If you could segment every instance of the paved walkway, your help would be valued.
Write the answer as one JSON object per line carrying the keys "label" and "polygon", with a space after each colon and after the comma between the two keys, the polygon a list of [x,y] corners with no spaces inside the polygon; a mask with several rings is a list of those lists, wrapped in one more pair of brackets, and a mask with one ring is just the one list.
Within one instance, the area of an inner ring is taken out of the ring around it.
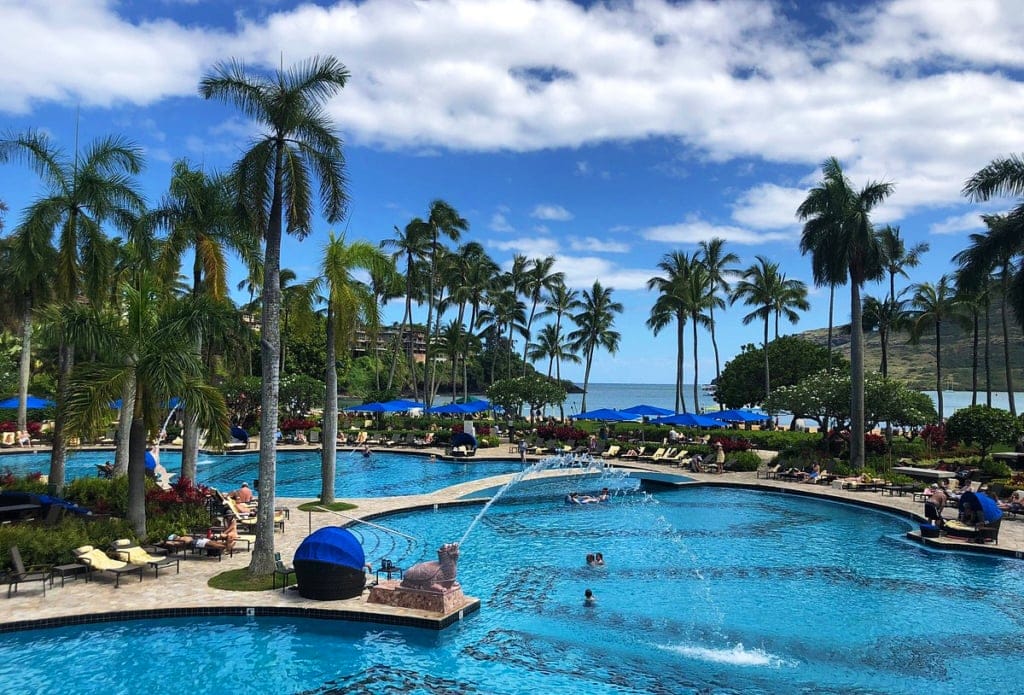
{"label": "paved walkway", "polygon": [[[210,588],[207,584],[210,578],[226,570],[248,566],[250,554],[243,551],[221,560],[197,555],[182,560],[179,574],[172,569],[162,571],[158,580],[148,570],[142,582],[126,576],[115,591],[113,578],[101,575],[88,582],[69,579],[63,589],[58,578],[55,587],[43,596],[37,584],[27,584],[10,600],[0,600],[0,626],[16,622],[121,611],[217,607],[282,607],[355,611],[371,615],[424,616],[421,612],[366,603],[367,592],[362,597],[340,601],[322,602],[304,599],[294,591],[228,592]],[[692,474],[665,464],[615,461],[614,465],[639,471],[659,474],[659,478],[680,476],[692,479],[687,485],[737,486],[779,493],[808,495],[871,507],[923,521],[923,503],[913,501],[912,496],[887,496],[877,492],[856,492],[818,485],[758,479],[754,473]],[[358,507],[345,513],[349,518],[364,519],[402,510],[448,504],[510,481],[516,474],[507,474],[465,483],[430,493],[386,498],[349,499]],[[277,503],[291,508],[291,519],[285,524],[285,532],[276,534],[275,549],[288,559],[311,530],[340,523],[335,514],[299,512],[298,505],[308,500],[277,499]],[[998,546],[990,544],[980,546],[949,538],[929,539],[928,543],[959,551],[997,553],[1024,558],[1024,521],[1004,519],[1000,529]],[[541,472],[539,476],[552,477],[583,474],[579,469],[555,469]],[[496,449],[494,458],[516,458]],[[468,596],[473,587],[465,587]]]}

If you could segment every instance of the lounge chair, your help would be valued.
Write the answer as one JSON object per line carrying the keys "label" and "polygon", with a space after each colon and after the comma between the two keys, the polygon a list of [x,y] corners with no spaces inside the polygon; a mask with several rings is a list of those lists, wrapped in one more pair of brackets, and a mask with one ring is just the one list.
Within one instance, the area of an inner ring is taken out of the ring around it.
{"label": "lounge chair", "polygon": [[76,548],[73,552],[76,557],[76,561],[86,566],[90,572],[94,571],[109,572],[116,576],[115,588],[119,588],[119,582],[122,575],[129,574],[137,574],[141,583],[144,566],[135,566],[122,561],[113,559],[101,550],[89,545]]}
{"label": "lounge chair", "polygon": [[621,449],[620,445],[611,445],[605,451],[600,454],[602,458],[612,458],[617,457]]}
{"label": "lounge chair", "polygon": [[117,559],[128,563],[132,565],[153,567],[155,575],[158,579],[160,569],[174,565],[180,574],[180,559],[171,557],[151,555],[148,551],[139,546],[129,539],[118,539],[113,542],[110,553]]}
{"label": "lounge chair", "polygon": [[277,577],[281,576],[283,580],[282,583],[282,592],[287,588],[290,575],[294,575],[295,571],[294,567],[286,565],[283,561],[280,552],[275,552],[275,566],[273,580],[273,588],[276,588]]}
{"label": "lounge chair", "polygon": [[16,436],[14,432],[3,432],[0,438],[0,446],[7,448],[8,447],[13,447],[17,445]]}
{"label": "lounge chair", "polygon": [[41,581],[44,597],[46,592],[46,583],[51,577],[51,571],[48,566],[36,565],[26,568],[22,560],[18,546],[12,544],[10,551],[13,571],[8,574],[8,597],[17,592],[18,584],[36,581]]}
{"label": "lounge chair", "polygon": [[782,468],[781,464],[776,464],[775,466],[769,467],[767,466],[759,467],[756,472],[756,477],[759,479],[774,479],[781,472]]}
{"label": "lounge chair", "polygon": [[639,455],[639,459],[654,461],[658,460],[664,456],[666,450],[664,447],[660,447],[652,454],[648,456],[643,454]]}
{"label": "lounge chair", "polygon": [[679,449],[674,455],[670,457],[666,457],[665,460],[670,461],[673,465],[680,466],[684,465],[684,462],[688,460],[689,456],[688,450],[684,449]]}

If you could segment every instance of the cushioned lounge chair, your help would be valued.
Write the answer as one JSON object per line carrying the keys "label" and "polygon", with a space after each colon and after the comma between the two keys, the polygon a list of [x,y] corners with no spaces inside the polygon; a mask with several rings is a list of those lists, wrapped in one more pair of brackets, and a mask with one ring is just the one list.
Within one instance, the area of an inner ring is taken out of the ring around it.
{"label": "cushioned lounge chair", "polygon": [[10,551],[13,571],[8,574],[8,597],[17,592],[19,584],[36,581],[41,581],[44,597],[46,592],[46,582],[52,577],[48,566],[31,566],[26,568],[22,560],[18,546],[12,544]]}
{"label": "cushioned lounge chair", "polygon": [[153,567],[155,576],[159,577],[159,570],[173,565],[180,574],[180,559],[167,556],[152,555],[146,550],[128,539],[118,539],[113,542],[110,553],[117,559],[132,565]]}
{"label": "cushioned lounge chair", "polygon": [[111,558],[101,550],[88,545],[74,549],[73,553],[76,557],[76,561],[86,566],[89,572],[93,571],[108,572],[116,576],[115,588],[119,588],[119,582],[122,575],[129,574],[137,574],[141,583],[144,566],[135,566],[122,561]]}
{"label": "cushioned lounge chair", "polygon": [[613,458],[619,455],[621,448],[619,445],[611,445],[605,451],[600,454],[602,458]]}

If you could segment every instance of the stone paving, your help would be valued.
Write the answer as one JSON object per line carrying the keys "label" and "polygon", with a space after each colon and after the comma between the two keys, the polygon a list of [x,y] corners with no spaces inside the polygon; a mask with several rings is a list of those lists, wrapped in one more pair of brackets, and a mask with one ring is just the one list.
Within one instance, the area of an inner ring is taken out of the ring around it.
{"label": "stone paving", "polygon": [[[97,575],[89,582],[68,578],[63,589],[59,581],[43,596],[38,583],[22,585],[13,598],[0,601],[0,625],[14,622],[130,610],[218,607],[288,607],[362,612],[370,615],[427,617],[416,611],[366,603],[367,591],[359,598],[327,602],[304,599],[295,591],[230,592],[209,588],[208,580],[223,571],[247,566],[251,556],[244,550],[222,560],[196,555],[181,560],[179,574],[172,568],[162,570],[158,579],[148,567],[141,583],[131,576],[123,577],[119,588],[115,589],[113,576]],[[613,461],[616,466],[635,470],[685,476],[695,481],[689,484],[753,488],[778,493],[808,495],[876,508],[923,521],[923,504],[905,496],[843,490],[828,486],[760,479],[753,473],[694,474],[666,464]],[[384,498],[346,499],[358,507],[344,513],[347,518],[364,519],[406,509],[443,505],[510,481],[516,474],[507,474],[461,484],[426,494]],[[291,507],[291,519],[285,523],[285,533],[275,533],[275,550],[290,559],[300,543],[313,529],[346,522],[334,514],[299,512],[298,505],[309,500],[277,499],[277,504]],[[981,546],[950,538],[928,539],[929,544],[959,551],[996,553],[1024,559],[1024,520],[1003,519],[998,544]],[[535,475],[546,477],[582,474],[578,469],[553,469]],[[442,450],[419,450],[418,454],[443,454]],[[496,451],[492,458],[516,458]],[[464,587],[471,595],[472,587]]]}

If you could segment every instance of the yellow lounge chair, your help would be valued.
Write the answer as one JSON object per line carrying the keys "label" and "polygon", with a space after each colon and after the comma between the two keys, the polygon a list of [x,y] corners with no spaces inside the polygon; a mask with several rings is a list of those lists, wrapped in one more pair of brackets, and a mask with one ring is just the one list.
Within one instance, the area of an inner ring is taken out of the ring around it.
{"label": "yellow lounge chair", "polygon": [[654,453],[648,456],[640,454],[639,458],[641,459],[654,461],[658,460],[664,456],[666,449],[663,447],[657,449]]}
{"label": "yellow lounge chair", "polygon": [[174,565],[180,574],[180,563],[178,559],[165,556],[158,556],[152,555],[129,539],[117,539],[112,544],[111,553],[119,560],[126,562],[131,565],[152,567],[155,571],[155,575],[158,579],[160,569]]}
{"label": "yellow lounge chair", "polygon": [[612,458],[617,457],[621,449],[620,445],[611,445],[608,449],[601,453],[601,458]]}
{"label": "yellow lounge chair", "polygon": [[76,548],[73,552],[76,557],[76,561],[86,566],[89,572],[93,571],[110,572],[116,576],[115,588],[119,588],[120,577],[124,574],[138,574],[141,583],[144,566],[135,566],[122,561],[113,559],[101,550],[89,545]]}
{"label": "yellow lounge chair", "polygon": [[13,447],[17,444],[16,440],[16,436],[14,432],[3,432],[0,438],[0,446],[7,447]]}

